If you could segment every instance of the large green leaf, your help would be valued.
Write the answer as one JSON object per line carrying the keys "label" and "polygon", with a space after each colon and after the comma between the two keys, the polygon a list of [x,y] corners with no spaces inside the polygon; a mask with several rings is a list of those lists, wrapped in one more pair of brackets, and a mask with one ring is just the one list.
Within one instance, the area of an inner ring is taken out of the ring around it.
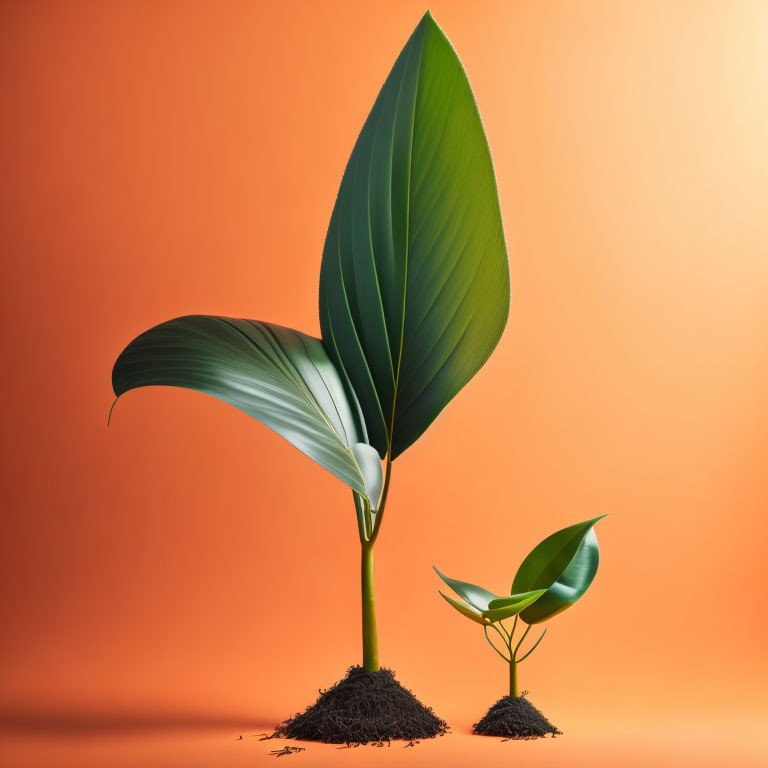
{"label": "large green leaf", "polygon": [[570,607],[585,593],[595,576],[599,560],[599,549],[593,526],[602,516],[563,529],[550,536],[535,547],[522,563],[514,579],[511,592],[516,593],[526,590],[545,589],[546,591],[539,599],[520,614],[521,618],[529,624],[541,623]]}
{"label": "large green leaf", "polygon": [[152,385],[176,386],[204,392],[236,407],[265,424],[356,491],[367,497],[375,509],[381,488],[382,472],[377,452],[367,442],[365,426],[354,395],[344,382],[326,353],[321,341],[294,330],[258,321],[210,316],[193,315],[174,319],[154,327],[133,340],[120,355],[113,368],[113,388],[118,397],[131,389]]}
{"label": "large green leaf", "polygon": [[351,380],[362,407],[371,443],[383,458],[388,449],[393,460],[411,445],[487,360],[501,336],[509,312],[509,270],[495,178],[490,152],[472,91],[457,54],[428,12],[414,31],[385,82],[359,136],[344,173],[325,242],[320,281],[320,319],[323,339],[330,354]]}
{"label": "large green leaf", "polygon": [[432,567],[438,575],[449,587],[474,608],[481,612],[488,609],[490,602],[497,598],[498,596],[479,586],[447,577],[434,566]]}

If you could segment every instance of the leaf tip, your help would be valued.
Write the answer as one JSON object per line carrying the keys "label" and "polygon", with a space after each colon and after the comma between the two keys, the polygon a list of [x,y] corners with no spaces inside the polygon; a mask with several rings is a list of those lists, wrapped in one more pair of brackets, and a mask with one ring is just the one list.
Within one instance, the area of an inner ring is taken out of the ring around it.
{"label": "leaf tip", "polygon": [[427,10],[422,18],[421,24],[422,23],[426,25],[431,25],[439,29],[439,26],[431,13],[431,9],[427,9]]}

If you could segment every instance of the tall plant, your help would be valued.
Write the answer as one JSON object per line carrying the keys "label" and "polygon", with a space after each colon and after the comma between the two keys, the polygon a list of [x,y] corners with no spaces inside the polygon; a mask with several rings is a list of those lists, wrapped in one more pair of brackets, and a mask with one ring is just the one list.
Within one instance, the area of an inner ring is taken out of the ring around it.
{"label": "tall plant", "polygon": [[457,54],[428,12],[417,26],[391,70],[360,133],[343,176],[326,237],[320,276],[320,340],[268,322],[199,315],[176,318],[142,333],[122,351],[113,369],[113,387],[117,397],[132,389],[152,385],[178,386],[203,392],[235,406],[270,427],[352,489],[361,550],[363,668],[371,672],[379,669],[373,574],[373,552],[387,504],[393,462],[422,435],[439,413],[486,362],[502,334],[509,311],[509,270],[494,172],[488,145],[471,88]]}

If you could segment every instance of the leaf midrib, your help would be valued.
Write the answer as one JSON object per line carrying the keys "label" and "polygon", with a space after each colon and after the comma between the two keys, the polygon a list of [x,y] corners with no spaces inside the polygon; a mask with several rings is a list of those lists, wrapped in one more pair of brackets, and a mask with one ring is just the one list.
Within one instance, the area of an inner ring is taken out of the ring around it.
{"label": "leaf midrib", "polygon": [[[367,489],[365,480],[350,448],[344,442],[330,421],[327,415],[316,401],[311,391],[306,385],[300,373],[286,355],[287,362],[300,381],[298,381],[286,371],[287,378],[292,379],[298,390],[304,395],[303,400],[319,417],[336,439],[343,452],[349,457],[359,476],[362,486]],[[265,352],[255,340],[239,328],[220,317],[215,317],[225,326],[235,331],[248,341],[250,345],[266,356]],[[270,329],[264,325],[267,332],[275,339],[275,343],[279,343]],[[318,371],[321,379],[327,388],[324,378]]]}
{"label": "leaf midrib", "polygon": [[[570,544],[580,535],[577,533],[572,537],[559,549],[555,553],[548,561],[545,567],[540,569],[536,577],[537,579],[540,578],[542,574],[557,557],[570,546]],[[552,588],[559,580],[569,565],[566,565],[551,585],[547,589]],[[581,534],[582,541],[586,535],[586,531]],[[535,584],[535,580],[531,583],[531,588]],[[576,551],[578,551],[578,547],[577,545]]]}
{"label": "leaf midrib", "polygon": [[390,461],[394,439],[394,427],[400,376],[400,371],[403,354],[408,280],[408,264],[410,253],[410,225],[411,203],[411,181],[413,166],[413,152],[421,69],[427,35],[427,26],[425,22],[416,75],[416,84],[413,107],[413,117],[411,129],[408,164],[408,178],[406,196],[406,222],[403,297],[401,324],[401,329],[393,393],[392,411],[389,431],[387,456]]}

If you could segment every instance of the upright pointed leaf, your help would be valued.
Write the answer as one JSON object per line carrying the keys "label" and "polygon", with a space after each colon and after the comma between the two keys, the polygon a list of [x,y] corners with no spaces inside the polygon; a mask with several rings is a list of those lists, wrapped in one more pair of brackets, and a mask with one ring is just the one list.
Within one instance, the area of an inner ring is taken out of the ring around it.
{"label": "upright pointed leaf", "polygon": [[[118,397],[131,389],[153,385],[175,386],[204,392],[232,405],[262,422],[352,488],[365,496],[378,494],[381,487],[381,466],[375,451],[366,444],[365,426],[356,401],[326,353],[321,341],[294,330],[258,321],[195,315],[177,318],[154,327],[131,342],[117,359],[113,371],[113,388]],[[372,463],[371,454],[378,459]]]}
{"label": "upright pointed leaf", "polygon": [[593,527],[602,516],[569,527],[555,533],[537,545],[525,559],[518,570],[512,585],[512,593],[527,589],[546,589],[545,593],[532,605],[524,610],[519,616],[529,624],[539,623],[550,618],[571,606],[585,593],[596,573],[599,560],[599,552],[597,540]]}
{"label": "upright pointed leaf", "polygon": [[438,575],[449,587],[474,608],[480,611],[484,611],[489,607],[489,603],[498,597],[498,596],[483,588],[470,583],[464,582],[449,578],[433,566],[433,568]]}
{"label": "upright pointed leaf", "polygon": [[389,449],[395,459],[425,431],[438,414],[485,363],[501,336],[509,311],[509,270],[495,179],[489,148],[469,82],[454,49],[428,12],[411,36],[383,86],[358,139],[344,174],[327,233],[320,278],[320,319],[323,339],[330,354],[350,379],[359,398],[372,444],[383,457]]}

